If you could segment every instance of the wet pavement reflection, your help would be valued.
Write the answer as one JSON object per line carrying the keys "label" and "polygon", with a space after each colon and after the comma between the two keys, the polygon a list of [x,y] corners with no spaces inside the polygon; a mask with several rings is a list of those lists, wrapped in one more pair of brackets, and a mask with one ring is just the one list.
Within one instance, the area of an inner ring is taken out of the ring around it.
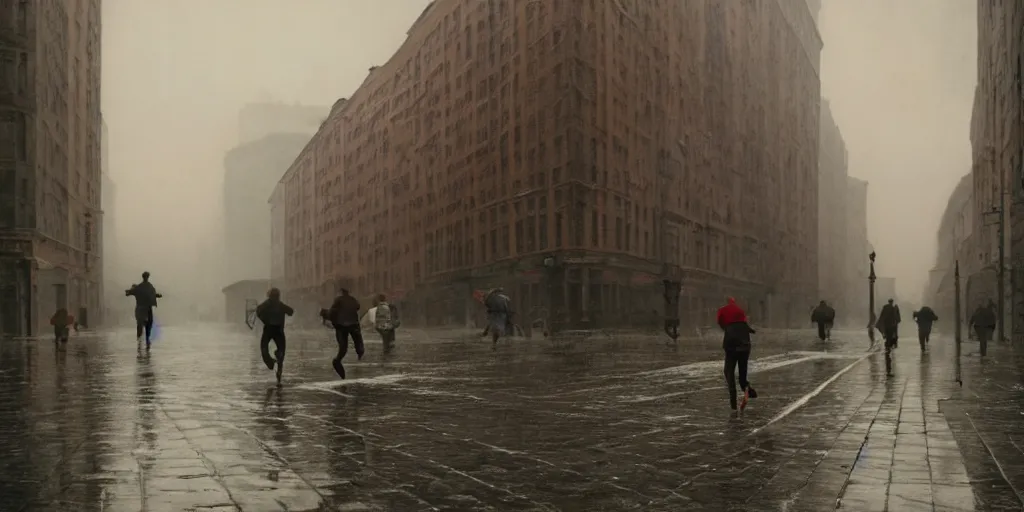
{"label": "wet pavement reflection", "polygon": [[381,356],[379,340],[370,339],[365,360],[346,359],[349,380],[339,381],[329,363],[336,350],[330,331],[290,333],[283,385],[279,388],[259,357],[257,334],[208,326],[167,328],[148,352],[129,331],[76,336],[64,347],[51,342],[6,340],[0,346],[0,418],[8,427],[0,440],[3,473],[0,494],[13,510],[398,510],[831,510],[839,504],[847,510],[975,510],[971,489],[953,436],[938,409],[938,399],[950,396],[950,349],[934,341],[931,353],[919,354],[916,346],[898,350],[895,377],[886,379],[881,354],[870,355],[862,332],[835,332],[835,342],[818,342],[811,331],[766,333],[756,340],[750,378],[761,394],[740,418],[731,417],[717,339],[667,344],[656,338],[622,335],[575,340],[506,341],[495,351],[478,337],[401,333],[394,354]]}

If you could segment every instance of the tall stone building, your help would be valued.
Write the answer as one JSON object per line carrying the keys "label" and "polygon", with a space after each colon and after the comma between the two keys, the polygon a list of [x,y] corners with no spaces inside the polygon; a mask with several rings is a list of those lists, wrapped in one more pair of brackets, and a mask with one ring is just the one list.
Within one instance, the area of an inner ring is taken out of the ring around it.
{"label": "tall stone building", "polygon": [[501,285],[509,291],[524,318],[547,315],[578,327],[650,322],[662,307],[662,278],[683,281],[682,317],[688,324],[706,324],[727,294],[739,298],[759,323],[800,323],[817,292],[817,252],[817,186],[820,39],[805,3],[777,1],[747,3],[696,0],[684,2],[539,2],[438,0],[429,5],[409,31],[407,41],[386,64],[374,68],[352,97],[338,105],[286,175],[270,202],[286,232],[282,266],[286,287],[315,294],[342,282],[358,293],[384,292],[413,304],[406,310],[426,322],[460,322],[481,311],[471,300],[475,291]]}
{"label": "tall stone building", "polygon": [[[973,215],[973,173],[967,173],[961,179],[949,198],[936,234],[937,244],[937,252],[936,261],[929,278],[928,288],[924,296],[925,301],[938,311],[939,316],[954,317],[955,288],[954,276],[955,263],[959,262],[961,276],[969,276],[977,272],[978,259],[977,254],[978,249],[977,244],[972,243],[975,235],[975,219]],[[973,296],[968,301],[967,290],[967,280],[963,280],[961,288],[961,297],[964,301],[962,311],[967,311],[966,307],[968,303],[976,303],[979,297]]]}
{"label": "tall stone building", "polygon": [[973,151],[973,213],[979,221],[977,243],[985,267],[969,277],[973,289],[982,288],[989,290],[989,297],[995,299],[998,270],[998,222],[1005,223],[1004,239],[1005,247],[1007,316],[1012,328],[1006,331],[1018,342],[1024,341],[1024,205],[1024,176],[1021,169],[1024,153],[1024,134],[1020,120],[1022,115],[1021,88],[1022,31],[1024,27],[1024,6],[1019,2],[1006,2],[995,0],[979,0],[977,4],[978,40],[978,75],[971,129],[971,139]]}
{"label": "tall stone building", "polygon": [[224,231],[225,256],[223,277],[225,285],[243,280],[256,279],[266,279],[270,278],[271,218],[266,206],[267,199],[286,170],[309,140],[310,134],[294,133],[276,133],[241,145],[230,150],[225,156],[224,201]]}
{"label": "tall stone building", "polygon": [[848,310],[845,295],[847,291],[846,272],[846,258],[855,256],[850,254],[847,247],[847,202],[849,185],[848,164],[848,153],[841,131],[833,117],[829,103],[825,98],[821,101],[818,164],[818,261],[819,297],[832,303],[841,310]]}
{"label": "tall stone building", "polygon": [[102,273],[100,245],[101,215],[100,12],[100,0],[84,0],[76,2],[44,2],[0,1],[0,119],[0,324],[0,333],[28,335],[45,331],[50,315],[59,307],[66,307],[87,323],[99,311]]}

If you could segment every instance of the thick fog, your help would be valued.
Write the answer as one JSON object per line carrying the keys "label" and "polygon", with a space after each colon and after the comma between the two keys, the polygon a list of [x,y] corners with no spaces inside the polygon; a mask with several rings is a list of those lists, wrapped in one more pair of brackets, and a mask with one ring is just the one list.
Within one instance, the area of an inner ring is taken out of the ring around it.
{"label": "thick fog", "polygon": [[[278,102],[330,106],[337,98],[351,93],[367,75],[369,66],[383,64],[405,38],[405,32],[426,5],[427,0],[376,0],[369,2],[326,0],[108,0],[104,1],[103,110],[110,136],[109,172],[116,185],[116,246],[107,252],[118,262],[115,279],[128,287],[146,269],[167,298],[161,304],[161,311],[183,307],[215,308],[223,304],[220,289],[228,283],[219,278],[222,253],[222,191],[225,153],[238,143],[238,113],[245,103]],[[252,230],[270,230],[262,222]]]}
{"label": "thick fog", "polygon": [[948,199],[958,180],[971,169],[970,121],[976,75],[976,2],[969,0],[824,0],[819,23],[824,45],[822,56],[822,94],[831,100],[833,113],[846,141],[849,153],[850,174],[869,181],[868,220],[870,237],[878,254],[878,274],[895,277],[900,298],[918,300],[935,261],[937,228]]}
{"label": "thick fog", "polygon": [[[116,186],[116,246],[107,252],[117,263],[116,280],[128,285],[147,269],[168,298],[161,306],[218,307],[221,303],[222,218],[222,187],[225,153],[238,143],[238,113],[246,103],[272,101],[329,107],[337,98],[351,94],[373,65],[383,64],[404,39],[406,31],[428,0],[341,1],[337,0],[108,0],[104,1],[103,111],[109,130],[109,169]],[[975,74],[975,4],[968,0],[824,0],[820,18],[824,47],[822,58],[822,92],[831,104],[849,149],[851,175],[869,180],[869,231],[879,255],[878,273],[895,277],[901,297],[918,298],[935,258],[935,230],[951,189],[970,166],[969,123]],[[270,230],[260,222],[252,230]]]}

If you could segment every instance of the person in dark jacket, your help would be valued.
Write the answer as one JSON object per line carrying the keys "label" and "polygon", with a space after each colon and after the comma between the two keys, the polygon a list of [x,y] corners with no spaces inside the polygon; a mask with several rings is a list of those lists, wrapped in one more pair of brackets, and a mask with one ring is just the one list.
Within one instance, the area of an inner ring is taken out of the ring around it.
{"label": "person in dark jacket", "polygon": [[969,326],[976,334],[978,341],[986,343],[992,339],[992,335],[996,328],[997,320],[996,308],[990,299],[988,304],[979,306],[972,315],[970,319]]}
{"label": "person in dark jacket", "polygon": [[[719,309],[717,315],[717,322],[723,331],[723,348],[725,352],[725,365],[724,372],[729,392],[731,409],[736,412],[738,407],[742,412],[750,398],[756,398],[757,394],[747,380],[748,365],[751,348],[751,340],[750,335],[756,332],[750,327],[745,313],[732,297],[729,297],[726,305]],[[744,391],[742,399],[737,404],[736,371],[738,366],[740,389]]]}
{"label": "person in dark jacket", "polygon": [[898,327],[901,321],[901,317],[898,305],[894,305],[894,301],[891,297],[887,303],[880,311],[875,327],[882,333],[886,350],[890,350],[894,348],[898,348]]}
{"label": "person in dark jacket", "polygon": [[359,311],[361,306],[358,300],[350,294],[349,290],[342,288],[329,309],[321,311],[321,316],[326,320],[331,322],[335,330],[338,353],[332,361],[333,367],[340,378],[345,379],[346,375],[342,360],[347,354],[349,337],[351,336],[359,361],[363,358],[365,351],[360,325],[360,318]]}
{"label": "person in dark jacket", "polygon": [[920,345],[922,350],[925,350],[925,346],[929,341],[933,323],[937,321],[938,318],[934,311],[929,306],[924,306],[913,313],[913,317],[918,326],[918,332]]}
{"label": "person in dark jacket", "polygon": [[[256,307],[256,317],[264,324],[260,343],[262,357],[268,369],[274,369],[276,364],[276,378],[280,385],[283,369],[283,364],[286,348],[286,339],[284,329],[286,317],[294,314],[294,309],[282,302],[280,298],[280,289],[272,287],[267,294],[267,299]],[[269,342],[274,341],[276,359],[269,354]]]}
{"label": "person in dark jacket", "polygon": [[835,310],[828,305],[823,299],[816,308],[812,311],[811,318],[811,322],[817,325],[819,339],[823,341],[830,338],[830,334],[835,317]]}
{"label": "person in dark jacket", "polygon": [[75,321],[74,317],[69,314],[65,308],[59,308],[50,319],[50,323],[54,328],[55,342],[67,342],[69,338],[69,325],[73,325]]}
{"label": "person in dark jacket", "polygon": [[140,343],[144,332],[147,348],[150,346],[154,318],[153,310],[157,305],[157,298],[163,298],[161,294],[157,293],[153,284],[149,281],[150,273],[147,271],[142,273],[142,282],[132,285],[129,289],[125,291],[125,296],[130,296],[134,297],[136,302],[135,315],[137,326],[137,338]]}

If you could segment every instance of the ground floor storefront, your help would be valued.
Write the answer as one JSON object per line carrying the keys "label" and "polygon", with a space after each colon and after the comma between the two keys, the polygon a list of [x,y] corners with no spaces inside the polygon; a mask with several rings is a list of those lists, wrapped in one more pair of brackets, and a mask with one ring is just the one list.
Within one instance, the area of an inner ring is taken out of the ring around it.
{"label": "ground floor storefront", "polygon": [[[101,322],[102,287],[99,283],[99,276],[89,270],[97,265],[74,266],[74,256],[67,247],[54,248],[29,239],[5,238],[0,240],[0,336],[33,336],[44,335],[49,332],[49,319],[59,309],[65,309],[84,327],[96,326]],[[51,241],[50,246],[58,245]]]}

